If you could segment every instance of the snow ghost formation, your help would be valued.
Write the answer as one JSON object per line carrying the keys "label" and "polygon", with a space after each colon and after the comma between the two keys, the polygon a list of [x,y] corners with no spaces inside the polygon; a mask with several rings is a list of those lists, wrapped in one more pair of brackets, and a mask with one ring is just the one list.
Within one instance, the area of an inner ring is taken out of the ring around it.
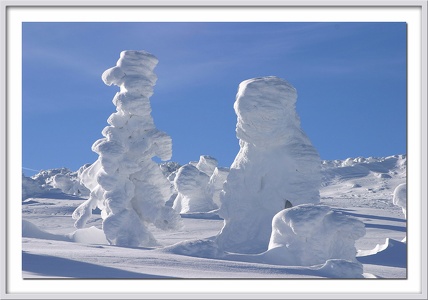
{"label": "snow ghost formation", "polygon": [[224,226],[217,237],[218,244],[225,251],[240,253],[259,253],[267,250],[271,233],[271,223],[274,215],[285,208],[287,201],[293,206],[306,203],[319,203],[319,188],[321,180],[320,171],[320,157],[308,138],[300,127],[300,120],[295,109],[297,94],[295,88],[285,81],[276,77],[264,77],[246,80],[240,84],[234,105],[237,116],[236,131],[240,146],[240,150],[230,168],[230,172],[224,185],[224,192],[221,196],[222,205],[219,211],[220,216],[224,218]]}
{"label": "snow ghost formation", "polygon": [[393,204],[398,206],[402,208],[403,213],[406,219],[406,213],[407,193],[407,185],[406,183],[402,183],[395,188],[393,195]]}
{"label": "snow ghost formation", "polygon": [[213,192],[209,184],[211,174],[214,172],[218,163],[215,158],[208,156],[200,156],[200,159],[198,163],[190,163],[183,166],[179,169],[174,179],[174,186],[178,193],[174,201],[173,208],[177,211],[181,213],[208,212],[217,208],[213,201]]}
{"label": "snow ghost formation", "polygon": [[156,156],[163,160],[169,160],[172,154],[172,143],[170,137],[156,128],[151,114],[151,107],[149,98],[153,93],[153,88],[157,79],[153,71],[158,62],[156,57],[145,51],[122,51],[116,66],[107,70],[101,75],[105,84],[119,86],[121,91],[115,94],[113,101],[117,110],[107,120],[109,126],[105,127],[102,132],[104,138],[97,140],[91,149],[99,155],[97,161],[84,171],[81,176],[81,182],[91,190],[88,200],[81,205],[74,211],[73,216],[76,228],[82,228],[90,217],[94,208],[99,207],[103,220],[103,230],[109,243],[122,246],[148,246],[157,244],[154,237],[147,229],[147,223],[152,223],[157,227],[163,229],[172,229],[180,224],[180,217],[173,209],[164,205],[171,195],[170,185],[159,166],[151,159]]}
{"label": "snow ghost formation", "polygon": [[309,204],[303,204],[292,208],[283,210],[276,214],[272,221],[272,232],[266,257],[278,264],[298,266],[311,266],[320,264],[324,264],[327,260],[336,259],[340,259],[355,263],[359,263],[356,259],[356,254],[355,241],[365,235],[365,224],[356,219],[331,210],[328,206]]}
{"label": "snow ghost formation", "polygon": [[209,186],[212,194],[212,198],[216,206],[219,207],[221,206],[220,195],[223,190],[223,185],[226,180],[229,173],[229,168],[221,167],[216,167],[210,178],[209,182]]}

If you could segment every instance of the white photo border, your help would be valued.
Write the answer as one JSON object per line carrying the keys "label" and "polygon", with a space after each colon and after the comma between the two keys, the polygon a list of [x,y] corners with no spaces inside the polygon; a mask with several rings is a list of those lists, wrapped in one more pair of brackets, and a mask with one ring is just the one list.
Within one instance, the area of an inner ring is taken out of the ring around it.
{"label": "white photo border", "polygon": [[[0,151],[0,273],[1,299],[285,299],[427,299],[427,88],[427,1],[268,1],[92,1],[1,1],[1,52]],[[23,280],[21,274],[22,269],[21,252],[21,203],[14,198],[20,198],[21,182],[21,122],[22,102],[13,99],[21,99],[21,78],[22,56],[21,23],[30,21],[91,22],[124,21],[125,13],[127,22],[143,21],[141,11],[151,11],[144,15],[144,21],[237,21],[237,11],[242,12],[239,21],[295,21],[310,22],[351,21],[408,22],[408,137],[407,144],[409,197],[421,200],[416,204],[410,204],[408,210],[408,241],[412,241],[412,247],[409,251],[408,278],[404,280],[311,280],[150,280],[147,287],[134,280]],[[95,286],[103,286],[103,291],[97,290]]]}

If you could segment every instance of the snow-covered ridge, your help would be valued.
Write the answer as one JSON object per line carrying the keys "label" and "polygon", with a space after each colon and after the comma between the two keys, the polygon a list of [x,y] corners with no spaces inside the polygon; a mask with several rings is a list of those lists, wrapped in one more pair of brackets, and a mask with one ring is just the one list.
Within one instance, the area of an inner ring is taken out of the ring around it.
{"label": "snow-covered ridge", "polygon": [[61,193],[80,197],[85,197],[89,196],[89,191],[80,181],[81,173],[90,165],[85,165],[74,172],[67,168],[62,168],[43,170],[31,177],[22,176],[22,199],[24,200],[31,197],[52,195],[59,196]]}
{"label": "snow-covered ridge", "polygon": [[321,163],[321,169],[323,186],[327,185],[333,181],[344,180],[349,180],[367,177],[368,176],[381,179],[402,178],[406,178],[407,160],[407,155],[393,155],[395,156],[379,157],[372,157],[366,158],[362,157],[352,158],[348,158],[344,160],[323,160]]}
{"label": "snow-covered ridge", "polygon": [[[385,181],[393,179],[401,179],[402,182],[406,177],[407,156],[403,154],[384,157],[370,157],[366,158],[362,157],[353,158],[349,158],[342,160],[321,160],[322,187],[328,185],[334,180],[349,180],[363,178],[371,174],[374,177]],[[85,186],[80,183],[81,172],[90,165],[86,164],[76,171],[72,171],[67,168],[63,168],[44,170],[30,177],[24,176],[22,185],[23,193],[23,200],[29,198],[44,195],[56,195],[61,192],[71,195],[78,195],[80,190],[80,197],[87,197],[89,192]],[[181,166],[176,162],[170,161],[160,163],[159,166],[165,177],[167,177],[174,176]],[[55,176],[61,177],[64,183],[63,185],[59,185],[54,179]],[[227,173],[227,168],[217,167],[222,170]],[[171,181],[175,180],[171,177]]]}
{"label": "snow-covered ridge", "polygon": [[387,169],[392,166],[406,169],[407,155],[394,155],[393,156],[381,157],[369,157],[367,158],[363,157],[349,158],[342,160],[321,160],[322,169],[335,168],[353,166],[361,164],[365,164],[370,167],[375,166],[382,166]]}

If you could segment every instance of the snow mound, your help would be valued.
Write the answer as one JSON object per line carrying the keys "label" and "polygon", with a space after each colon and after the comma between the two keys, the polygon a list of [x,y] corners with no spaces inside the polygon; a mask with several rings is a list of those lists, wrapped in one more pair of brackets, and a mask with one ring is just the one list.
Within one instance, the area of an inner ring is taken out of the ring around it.
{"label": "snow mound", "polygon": [[407,266],[407,246],[405,242],[397,241],[393,239],[387,238],[384,244],[377,244],[376,247],[371,250],[359,250],[357,260],[364,264],[371,264],[388,266],[406,268]]}
{"label": "snow mound", "polygon": [[106,70],[102,75],[103,81],[108,85],[115,85],[120,87],[120,92],[116,93],[113,102],[116,106],[116,111],[108,119],[109,126],[105,127],[102,132],[104,138],[98,140],[93,144],[92,150],[100,155],[96,162],[82,172],[81,179],[85,186],[89,188],[91,192],[88,200],[78,207],[73,214],[76,228],[83,228],[91,216],[94,208],[99,207],[103,220],[103,230],[108,241],[112,244],[124,246],[150,246],[156,243],[154,238],[147,228],[145,223],[151,223],[162,229],[172,229],[180,226],[180,216],[169,207],[165,206],[171,195],[170,183],[164,176],[160,167],[151,159],[156,156],[163,160],[169,160],[172,154],[172,145],[171,138],[165,133],[156,129],[151,113],[150,97],[157,78],[153,71],[158,62],[156,57],[145,51],[122,51],[115,67]]}
{"label": "snow mound", "polygon": [[343,279],[350,278],[364,278],[363,273],[363,266],[359,263],[357,263],[341,259],[331,259],[327,260],[325,264],[318,268],[314,268],[318,271],[324,276],[330,278],[339,278]]}
{"label": "snow mound", "polygon": [[105,236],[103,231],[93,226],[89,228],[79,229],[69,234],[64,235],[60,234],[53,234],[48,232],[41,229],[31,222],[26,220],[22,220],[22,237],[50,240],[65,241],[81,243],[88,244],[108,244]]}
{"label": "snow mound", "polygon": [[401,207],[403,212],[406,218],[407,193],[407,187],[406,183],[402,183],[395,188],[393,195],[393,204],[398,206]]}
{"label": "snow mound", "polygon": [[346,260],[352,262],[357,262],[355,255],[356,254],[355,241],[365,235],[365,228],[364,223],[356,219],[331,210],[328,206],[309,204],[304,204],[283,210],[275,215],[272,221],[272,232],[266,256],[277,264],[300,266],[310,266],[322,264],[329,260],[334,259]]}
{"label": "snow mound", "polygon": [[240,83],[234,106],[237,117],[236,133],[240,144],[240,149],[231,167],[220,198],[222,204],[219,213],[225,221],[224,227],[218,236],[217,241],[225,251],[240,253],[261,253],[267,249],[271,232],[271,222],[274,215],[285,208],[287,201],[294,205],[319,202],[320,174],[320,159],[318,153],[300,127],[300,120],[296,112],[295,107],[297,96],[296,90],[288,82],[276,77],[262,77],[248,80]]}
{"label": "snow mound", "polygon": [[217,208],[212,199],[212,194],[208,184],[210,177],[205,173],[201,171],[195,166],[190,164],[186,164],[179,169],[174,180],[174,185],[178,193],[173,205],[173,208],[177,211],[181,213],[203,212],[207,212]]}
{"label": "snow mound", "polygon": [[94,226],[92,226],[88,228],[78,229],[71,234],[69,235],[71,240],[78,243],[91,244],[108,244],[108,242],[103,231],[104,230],[99,229]]}
{"label": "snow mound", "polygon": [[224,254],[219,248],[216,242],[212,239],[203,239],[199,240],[192,240],[180,242],[176,244],[162,248],[161,252],[171,253],[181,255],[197,257],[218,259],[224,256]]}
{"label": "snow mound", "polygon": [[31,238],[44,239],[49,240],[70,241],[69,237],[62,235],[53,234],[45,231],[41,229],[31,222],[26,220],[22,220],[22,237]]}

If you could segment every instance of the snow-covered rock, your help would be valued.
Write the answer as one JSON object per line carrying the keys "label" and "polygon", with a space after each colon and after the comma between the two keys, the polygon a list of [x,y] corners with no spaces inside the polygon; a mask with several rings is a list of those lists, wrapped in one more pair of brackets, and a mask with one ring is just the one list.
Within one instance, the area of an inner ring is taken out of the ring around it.
{"label": "snow-covered rock", "polygon": [[393,204],[398,206],[402,208],[403,213],[406,218],[407,216],[406,217],[407,189],[407,185],[406,183],[402,183],[395,188],[393,195]]}
{"label": "snow-covered rock", "polygon": [[322,205],[304,204],[283,210],[275,215],[272,222],[272,232],[267,253],[266,254],[270,261],[278,264],[300,266],[311,266],[321,264],[325,264],[327,260],[335,259],[339,259],[357,263],[356,256],[357,251],[355,247],[355,241],[365,235],[365,225],[361,221],[332,210],[328,206]]}
{"label": "snow-covered rock", "polygon": [[217,208],[212,199],[212,193],[208,185],[210,177],[205,173],[199,170],[198,168],[191,164],[186,164],[179,169],[174,180],[174,185],[179,194],[174,201],[173,208],[177,211],[181,213],[207,212]]}
{"label": "snow-covered rock", "polygon": [[318,153],[300,127],[300,120],[296,112],[295,107],[297,96],[296,90],[288,82],[276,77],[264,77],[246,80],[240,84],[234,107],[237,117],[236,131],[240,146],[240,150],[231,166],[221,199],[222,205],[218,214],[225,219],[224,226],[217,238],[219,245],[226,251],[242,253],[259,253],[267,250],[271,233],[271,224],[273,216],[284,208],[288,200],[293,205],[319,202],[320,172],[320,159]]}
{"label": "snow-covered rock", "polygon": [[156,156],[163,160],[169,160],[172,154],[172,147],[171,138],[165,133],[156,129],[151,113],[150,97],[157,78],[153,70],[158,62],[156,57],[146,51],[122,51],[116,66],[105,71],[102,75],[103,81],[108,85],[115,85],[120,87],[120,91],[115,95],[113,102],[116,106],[116,111],[108,119],[109,126],[105,127],[102,132],[104,138],[98,140],[93,144],[92,150],[100,155],[95,163],[82,172],[82,181],[91,191],[89,199],[77,208],[73,214],[76,228],[82,228],[90,217],[93,209],[97,207],[102,210],[103,230],[110,244],[126,246],[155,245],[155,239],[147,228],[146,223],[152,223],[159,228],[166,229],[176,228],[180,222],[180,217],[169,207],[164,205],[171,195],[170,184],[159,167],[152,159]]}

